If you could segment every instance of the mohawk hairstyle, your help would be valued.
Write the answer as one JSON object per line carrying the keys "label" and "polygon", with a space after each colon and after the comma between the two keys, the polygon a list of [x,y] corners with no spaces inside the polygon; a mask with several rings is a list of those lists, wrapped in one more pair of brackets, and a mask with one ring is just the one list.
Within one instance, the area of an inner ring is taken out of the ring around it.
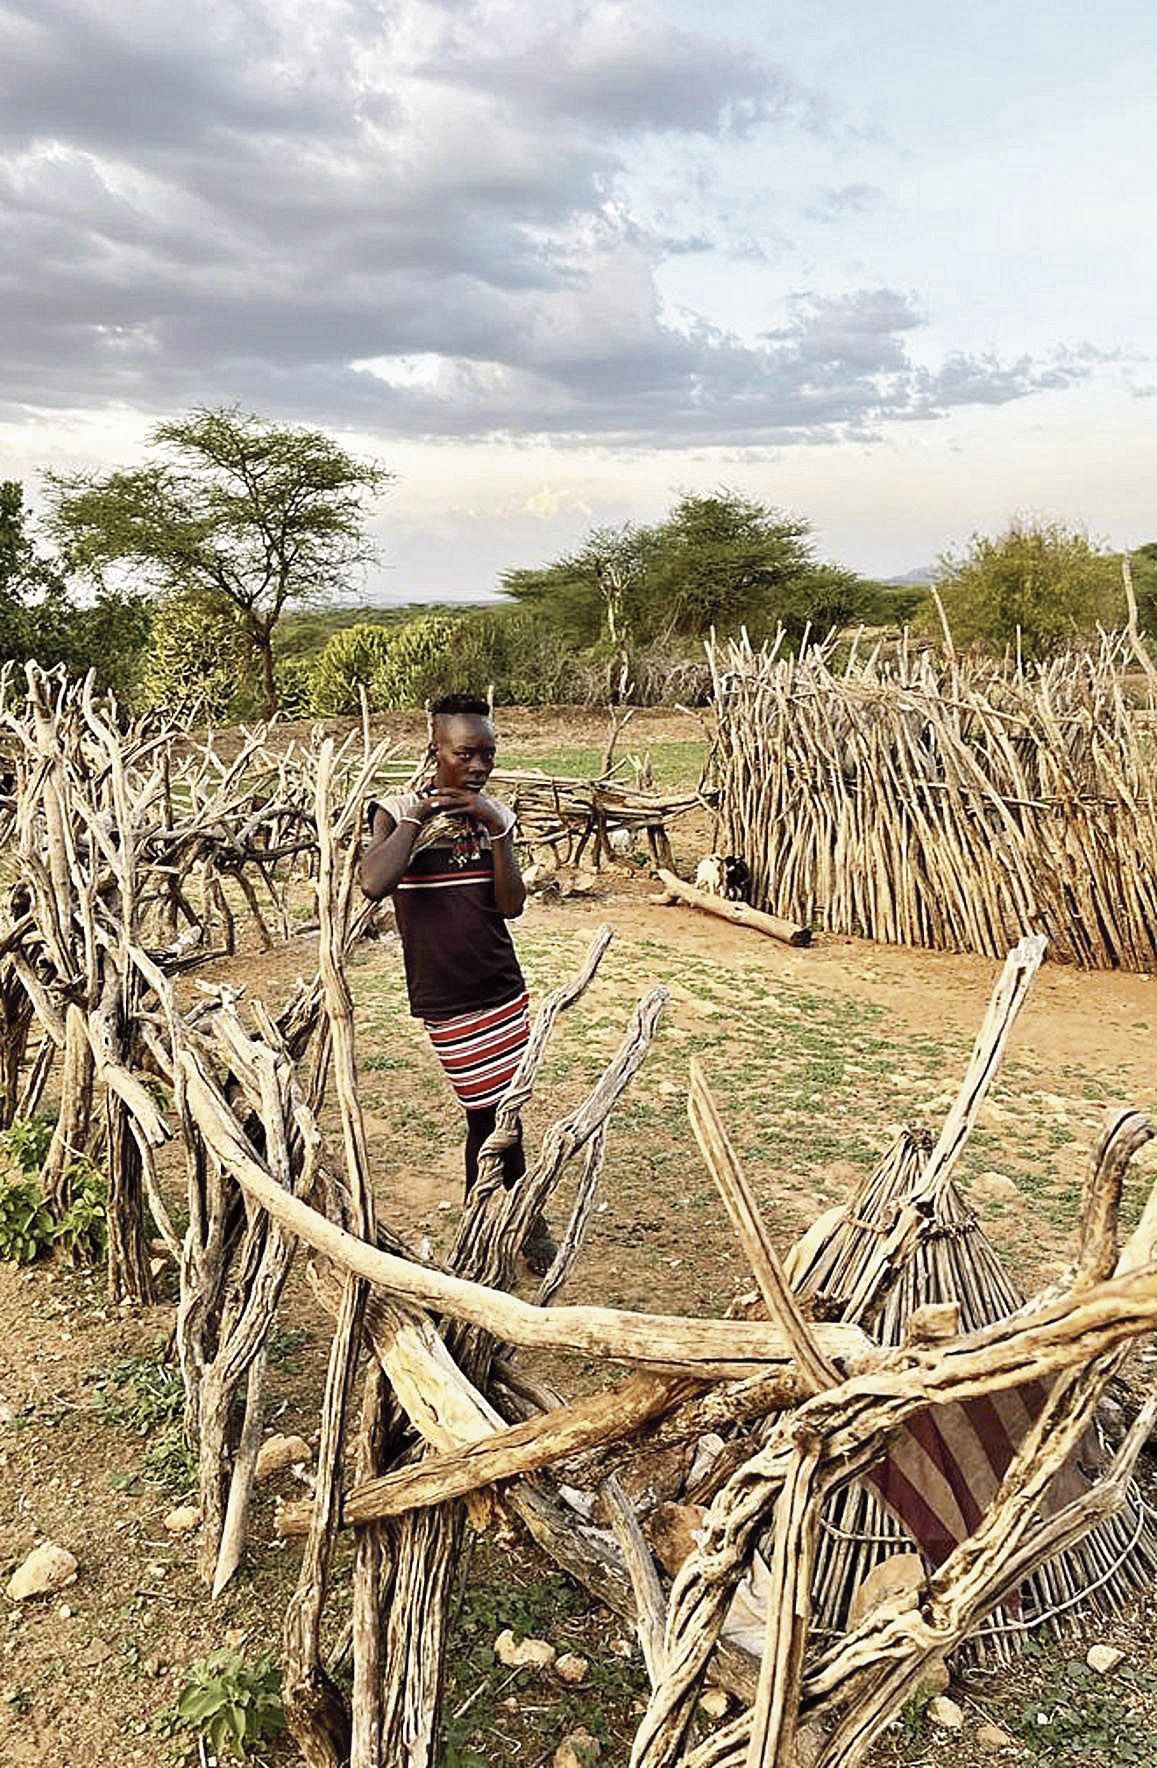
{"label": "mohawk hairstyle", "polygon": [[442,696],[431,704],[429,714],[431,721],[440,716],[473,715],[489,718],[492,714],[490,705],[486,699],[474,695],[459,693],[450,693]]}

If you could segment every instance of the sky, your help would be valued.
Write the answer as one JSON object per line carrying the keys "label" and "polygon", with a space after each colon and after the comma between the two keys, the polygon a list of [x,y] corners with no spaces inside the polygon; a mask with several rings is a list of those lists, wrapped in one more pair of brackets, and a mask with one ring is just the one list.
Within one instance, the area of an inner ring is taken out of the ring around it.
{"label": "sky", "polygon": [[594,526],[658,519],[680,492],[729,487],[812,521],[820,553],[871,575],[901,575],[1022,514],[1070,520],[1113,547],[1157,538],[1157,229],[1154,225],[1157,8],[1148,0],[971,0],[966,8],[903,0],[224,0],[0,0],[0,476],[35,483],[45,468],[103,470],[143,459],[153,423],[195,406],[234,403],[275,420],[323,427],[397,475],[370,517],[382,558],[361,590],[375,600],[472,599],[495,592],[502,570],[557,558]]}

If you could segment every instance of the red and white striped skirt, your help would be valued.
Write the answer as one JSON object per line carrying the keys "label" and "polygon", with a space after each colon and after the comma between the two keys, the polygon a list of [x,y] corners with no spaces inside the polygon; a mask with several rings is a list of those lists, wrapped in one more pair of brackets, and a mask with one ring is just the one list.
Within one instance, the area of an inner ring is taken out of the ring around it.
{"label": "red and white striped skirt", "polygon": [[529,995],[525,992],[503,1006],[458,1015],[444,1020],[424,1022],[432,1044],[461,1105],[468,1111],[495,1105],[511,1083],[529,1039]]}

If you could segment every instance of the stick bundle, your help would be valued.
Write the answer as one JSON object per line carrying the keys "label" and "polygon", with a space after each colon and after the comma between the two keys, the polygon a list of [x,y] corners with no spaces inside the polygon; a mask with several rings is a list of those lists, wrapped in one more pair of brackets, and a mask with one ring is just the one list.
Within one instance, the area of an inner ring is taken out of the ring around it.
{"label": "stick bundle", "polygon": [[727,851],[743,858],[751,873],[753,902],[781,918],[888,943],[1002,955],[1026,929],[1046,934],[1053,956],[1087,968],[1157,968],[1157,766],[1150,734],[1125,695],[1122,644],[1105,639],[1099,652],[1057,659],[1030,671],[953,660],[941,666],[928,651],[852,662],[835,672],[829,648],[813,647],[794,658],[736,643],[711,648],[718,725],[716,765]]}

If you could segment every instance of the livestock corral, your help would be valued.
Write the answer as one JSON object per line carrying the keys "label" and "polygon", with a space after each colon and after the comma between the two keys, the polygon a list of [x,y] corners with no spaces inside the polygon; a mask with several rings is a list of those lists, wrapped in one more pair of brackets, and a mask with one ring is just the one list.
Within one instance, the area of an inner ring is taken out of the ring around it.
{"label": "livestock corral", "polygon": [[[1054,675],[936,676],[929,662],[759,657],[743,647],[717,656],[709,758],[694,720],[637,716],[629,734],[653,753],[624,766],[625,719],[587,771],[527,752],[497,785],[515,804],[533,894],[520,941],[537,1008],[530,1042],[463,1206],[452,1109],[404,1011],[390,912],[364,902],[356,882],[368,799],[414,770],[413,729],[200,732],[163,721],[126,726],[90,689],[30,670],[4,712],[0,871],[0,1232],[0,1554],[10,1599],[0,1667],[0,1753],[13,1764],[247,1756],[320,1768],[481,1768],[482,1763],[727,1768],[984,1759],[1145,1761],[1154,1719],[1152,1441],[1156,1413],[1146,1342],[1157,1323],[1157,1198],[1150,1177],[1153,766],[1110,652]],[[764,926],[687,913],[650,874],[687,874],[710,846],[744,859]],[[518,1251],[540,1210],[558,1225],[554,1265],[529,1284]],[[499,1162],[521,1119],[531,1154],[525,1179],[504,1191]],[[1025,849],[1030,837],[1056,857],[1057,886]],[[678,781],[655,764],[664,745],[682,746]]]}

